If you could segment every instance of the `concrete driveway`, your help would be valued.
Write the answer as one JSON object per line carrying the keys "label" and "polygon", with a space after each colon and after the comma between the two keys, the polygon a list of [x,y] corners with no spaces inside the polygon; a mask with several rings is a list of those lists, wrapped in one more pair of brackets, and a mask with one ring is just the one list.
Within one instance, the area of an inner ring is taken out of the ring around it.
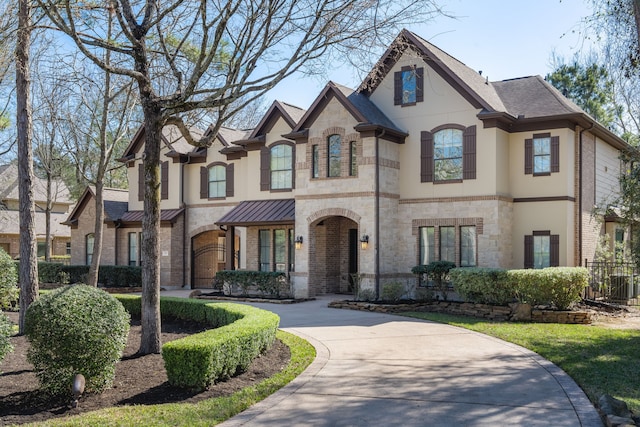
{"label": "concrete driveway", "polygon": [[383,314],[327,308],[330,296],[299,304],[250,304],[280,314],[282,329],[307,339],[316,348],[317,358],[303,374],[275,394],[221,425],[226,426],[513,426],[603,426],[598,413],[575,382],[551,362],[524,348],[488,336],[452,326]]}

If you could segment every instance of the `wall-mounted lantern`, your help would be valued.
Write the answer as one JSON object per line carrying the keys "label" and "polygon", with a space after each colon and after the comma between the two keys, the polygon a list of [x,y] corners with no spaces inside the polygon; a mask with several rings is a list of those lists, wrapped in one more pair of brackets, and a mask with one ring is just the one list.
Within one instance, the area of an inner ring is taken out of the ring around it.
{"label": "wall-mounted lantern", "polygon": [[295,249],[301,249],[303,241],[303,237],[301,236],[297,236],[294,241],[295,245]]}
{"label": "wall-mounted lantern", "polygon": [[368,247],[369,240],[369,236],[365,234],[365,235],[362,236],[360,240],[361,245],[361,249],[366,250]]}

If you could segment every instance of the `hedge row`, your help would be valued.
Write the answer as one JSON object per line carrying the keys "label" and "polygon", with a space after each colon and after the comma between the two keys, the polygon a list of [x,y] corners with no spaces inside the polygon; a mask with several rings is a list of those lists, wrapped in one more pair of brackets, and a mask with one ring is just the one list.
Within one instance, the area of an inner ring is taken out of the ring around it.
{"label": "hedge row", "polygon": [[449,275],[455,290],[465,301],[488,304],[503,305],[516,301],[536,305],[550,305],[559,310],[565,310],[580,299],[581,293],[588,284],[588,269],[581,267],[552,267],[543,269],[508,270],[485,268],[457,268],[450,270]]}
{"label": "hedge row", "polygon": [[[163,317],[193,320],[215,328],[177,340],[165,343],[161,349],[169,382],[173,385],[192,389],[201,390],[213,383],[230,377],[247,369],[253,360],[273,344],[279,324],[279,318],[276,314],[249,306],[230,303],[212,303],[204,300],[163,297],[160,301],[160,309]],[[131,315],[140,315],[140,297],[131,295],[116,295]]]}
{"label": "hedge row", "polygon": [[[63,284],[86,283],[86,279],[89,271],[89,265],[68,265],[52,262],[38,262],[38,275],[40,283],[56,283]],[[101,265],[99,270],[98,281],[101,287],[137,287],[141,286],[141,267],[137,266],[109,265]],[[17,268],[19,268],[19,261],[16,261]]]}
{"label": "hedge row", "polygon": [[254,286],[259,291],[267,295],[278,298],[284,294],[289,294],[289,284],[285,272],[269,272],[245,270],[224,270],[216,273],[216,280],[221,284],[225,284],[232,288],[239,288],[243,295],[248,295],[249,289]]}

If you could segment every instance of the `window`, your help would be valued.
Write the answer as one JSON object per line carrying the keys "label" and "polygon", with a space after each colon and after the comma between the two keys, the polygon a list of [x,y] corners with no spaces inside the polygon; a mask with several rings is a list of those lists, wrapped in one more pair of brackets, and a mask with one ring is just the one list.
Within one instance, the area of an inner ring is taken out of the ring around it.
{"label": "window", "polygon": [[394,105],[399,105],[406,106],[413,105],[424,100],[423,87],[423,82],[424,68],[417,68],[414,66],[406,66],[394,74]]}
{"label": "window", "polygon": [[312,178],[319,178],[319,146],[317,145],[313,145],[312,148]]}
{"label": "window", "polygon": [[272,146],[271,151],[270,169],[271,173],[270,187],[272,190],[277,189],[292,189],[293,173],[293,149],[291,146],[283,144]]}
{"label": "window", "polygon": [[559,265],[559,235],[553,235],[548,231],[534,231],[532,235],[525,236],[524,268],[539,268],[554,267]]}
{"label": "window", "polygon": [[86,261],[86,265],[91,265],[94,249],[94,243],[95,239],[94,234],[88,234],[85,238]]}
{"label": "window", "polygon": [[357,145],[355,141],[351,141],[349,145],[350,155],[350,161],[349,176],[356,176],[357,174]]}
{"label": "window", "polygon": [[286,230],[282,229],[274,230],[274,271],[283,272],[287,270],[286,253],[287,242],[286,235]]}
{"label": "window", "polygon": [[420,182],[432,182],[436,183],[459,182],[463,180],[476,179],[476,125],[466,127],[456,124],[448,124],[437,127],[431,131],[421,131],[420,177]]}
{"label": "window", "polygon": [[234,163],[228,164],[217,162],[200,168],[200,199],[221,199],[234,196]]}
{"label": "window", "polygon": [[259,271],[271,271],[270,266],[270,230],[259,230]]}
{"label": "window", "polygon": [[221,165],[216,165],[208,168],[208,198],[224,198],[226,195],[226,168]]}
{"label": "window", "polygon": [[624,242],[624,237],[625,233],[623,228],[615,228],[614,247],[614,251],[616,260],[621,260],[624,256],[625,249]]}
{"label": "window", "polygon": [[533,241],[534,249],[533,247],[534,255],[533,260],[534,264],[534,268],[545,268],[550,266],[550,235],[533,235]]}
{"label": "window", "polygon": [[136,266],[138,259],[138,236],[136,232],[129,232],[128,235],[128,248],[129,252],[128,257],[128,266]]}
{"label": "window", "polygon": [[537,138],[533,139],[533,154],[534,174],[545,173],[550,173],[551,169],[550,167],[551,149],[551,145],[549,136],[544,138]]}
{"label": "window", "polygon": [[458,129],[444,129],[434,133],[434,180],[438,181],[461,180],[463,169],[463,131]]}
{"label": "window", "polygon": [[46,242],[37,242],[37,257],[45,257],[46,255]]}
{"label": "window", "polygon": [[476,226],[460,226],[460,267],[471,267],[476,266]]}
{"label": "window", "polygon": [[455,262],[455,227],[449,226],[444,227],[440,227],[440,261],[446,261]]}
{"label": "window", "polygon": [[553,136],[549,133],[543,134],[534,134],[532,139],[525,139],[525,174],[530,174],[542,176],[548,175],[555,172],[559,172],[559,136]]}
{"label": "window", "polygon": [[66,255],[69,256],[71,255],[71,242],[66,242]]}
{"label": "window", "polygon": [[335,134],[328,137],[328,177],[339,177],[341,174],[341,139],[340,135]]}
{"label": "window", "polygon": [[435,261],[435,227],[419,227],[419,251],[420,249],[419,258],[419,265],[426,265],[434,261]]}

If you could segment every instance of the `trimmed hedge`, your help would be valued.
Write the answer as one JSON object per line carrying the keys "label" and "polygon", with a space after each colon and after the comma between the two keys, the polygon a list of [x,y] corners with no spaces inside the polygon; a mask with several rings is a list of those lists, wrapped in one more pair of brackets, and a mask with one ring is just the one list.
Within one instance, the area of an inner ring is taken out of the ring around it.
{"label": "trimmed hedge", "polygon": [[588,270],[583,267],[551,267],[542,269],[534,269],[510,270],[509,274],[517,284],[517,293],[519,301],[533,305],[551,305],[560,310],[567,310],[571,305],[580,300],[582,291],[588,286],[589,274]]}
{"label": "trimmed hedge", "polygon": [[[38,274],[40,283],[56,283],[63,284],[86,283],[86,279],[89,271],[89,265],[66,265],[61,263],[40,261],[38,264]],[[137,266],[111,265],[101,265],[99,271],[98,283],[104,287],[140,287],[142,282],[141,277],[141,267]],[[16,261],[16,267],[19,268],[19,261]]]}
{"label": "trimmed hedge", "polygon": [[542,269],[505,270],[486,268],[456,268],[449,272],[455,290],[465,301],[479,303],[503,305],[516,301],[533,305],[550,305],[559,310],[566,310],[573,304],[579,301],[581,293],[588,284],[589,273],[587,269],[582,267],[551,267]]}
{"label": "trimmed hedge", "polygon": [[216,280],[223,282],[231,287],[239,287],[243,295],[247,296],[250,287],[255,286],[257,290],[274,297],[278,298],[284,293],[289,293],[287,276],[284,272],[269,272],[245,270],[224,270],[216,273]]}
{"label": "trimmed hedge", "polygon": [[516,284],[507,270],[490,268],[455,268],[450,271],[449,275],[455,291],[466,301],[484,304],[503,305],[513,302],[516,298]]}
{"label": "trimmed hedge", "polygon": [[[223,380],[247,369],[253,360],[271,346],[275,339],[275,335],[279,325],[279,318],[276,314],[249,306],[230,303],[214,303],[204,300],[162,297],[160,301],[161,316],[197,321],[215,328],[177,340],[166,343],[161,348],[169,383],[175,386],[200,390],[217,381]],[[117,295],[118,299],[132,315],[140,315],[140,297],[131,295]]]}

